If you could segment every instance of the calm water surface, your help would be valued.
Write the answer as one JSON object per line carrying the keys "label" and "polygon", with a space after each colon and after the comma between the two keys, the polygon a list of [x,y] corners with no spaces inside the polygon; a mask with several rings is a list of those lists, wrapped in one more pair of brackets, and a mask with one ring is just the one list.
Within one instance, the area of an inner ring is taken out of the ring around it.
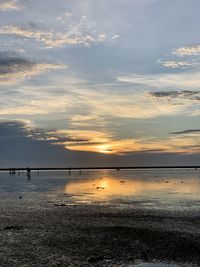
{"label": "calm water surface", "polygon": [[120,205],[141,205],[146,208],[151,207],[157,208],[161,207],[172,208],[198,208],[200,203],[200,170],[185,170],[165,170],[111,171],[83,171],[80,176],[80,172],[72,172],[70,176],[67,172],[41,172],[39,174],[32,172],[31,177],[27,177],[26,173],[18,175],[10,175],[7,173],[0,173],[0,193],[1,197],[15,197],[20,196],[27,197],[32,196],[39,198],[41,196],[49,201],[68,205],[73,204],[97,204]]}

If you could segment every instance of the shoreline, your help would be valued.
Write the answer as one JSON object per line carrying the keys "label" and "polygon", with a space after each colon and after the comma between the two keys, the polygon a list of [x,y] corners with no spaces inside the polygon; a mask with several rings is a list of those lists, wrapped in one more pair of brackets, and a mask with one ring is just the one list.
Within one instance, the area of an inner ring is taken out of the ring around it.
{"label": "shoreline", "polygon": [[123,208],[118,208],[110,206],[96,205],[88,205],[54,206],[52,202],[44,205],[38,201],[32,206],[25,200],[13,202],[13,199],[7,202],[8,207],[4,207],[6,202],[1,201],[0,229],[1,237],[0,261],[2,266],[114,266],[133,266],[133,264],[141,261],[146,262],[166,262],[179,264],[176,267],[194,267],[200,266],[200,212],[190,212],[144,209],[135,207]]}

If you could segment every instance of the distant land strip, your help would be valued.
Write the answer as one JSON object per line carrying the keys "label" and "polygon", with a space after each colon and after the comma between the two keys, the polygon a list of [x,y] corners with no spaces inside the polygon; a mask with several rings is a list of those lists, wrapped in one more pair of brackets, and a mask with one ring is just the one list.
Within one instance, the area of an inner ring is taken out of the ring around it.
{"label": "distant land strip", "polygon": [[192,165],[186,166],[180,165],[182,166],[129,166],[105,167],[43,167],[35,168],[37,167],[31,168],[32,167],[22,168],[15,167],[9,168],[0,168],[0,171],[8,171],[12,170],[21,171],[27,171],[27,169],[30,169],[32,171],[69,171],[92,170],[130,170],[157,169],[200,169],[200,165]]}

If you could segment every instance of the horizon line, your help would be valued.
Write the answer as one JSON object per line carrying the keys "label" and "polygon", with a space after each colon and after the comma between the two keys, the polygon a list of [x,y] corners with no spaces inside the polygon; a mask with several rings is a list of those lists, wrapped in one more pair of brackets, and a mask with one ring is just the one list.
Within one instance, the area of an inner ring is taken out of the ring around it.
{"label": "horizon line", "polygon": [[171,169],[196,169],[200,168],[200,165],[159,165],[157,166],[107,166],[83,167],[21,167],[23,168],[18,167],[4,168],[0,168],[0,171],[8,171],[12,170],[21,171],[25,171],[28,169],[30,169],[32,171],[46,171],[61,170],[65,171],[66,170],[68,171],[79,170],[121,170],[136,169]]}

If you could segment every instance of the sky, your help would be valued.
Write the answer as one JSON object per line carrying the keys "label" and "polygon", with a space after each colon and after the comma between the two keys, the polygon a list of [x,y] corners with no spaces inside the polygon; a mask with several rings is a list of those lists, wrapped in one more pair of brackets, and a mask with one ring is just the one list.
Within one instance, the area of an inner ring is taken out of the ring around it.
{"label": "sky", "polygon": [[200,2],[195,0],[60,0],[0,0],[0,167],[21,166],[112,166],[199,164],[200,160],[200,37],[199,33],[200,19]]}

